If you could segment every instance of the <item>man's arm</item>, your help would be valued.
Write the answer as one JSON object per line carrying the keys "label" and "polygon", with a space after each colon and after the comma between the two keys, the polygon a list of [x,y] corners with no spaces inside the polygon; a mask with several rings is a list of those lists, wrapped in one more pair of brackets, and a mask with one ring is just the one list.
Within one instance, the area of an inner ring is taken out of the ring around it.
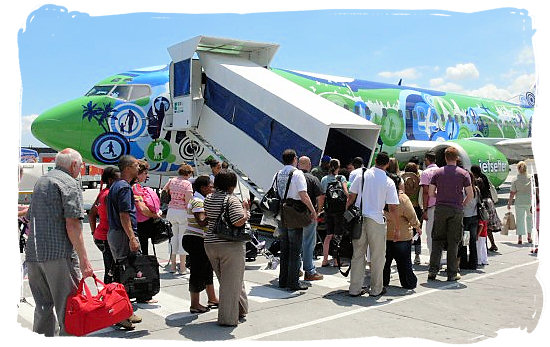
{"label": "man's arm", "polygon": [[353,203],[354,205],[357,195],[358,194],[350,192],[350,194],[348,196],[346,204],[346,211]]}
{"label": "man's arm", "polygon": [[129,239],[130,251],[134,252],[138,251],[140,249],[140,245],[134,233],[131,222],[130,215],[128,212],[121,212],[119,213],[120,217],[120,220],[123,228]]}
{"label": "man's arm", "polygon": [[427,209],[428,209],[429,195],[429,186],[427,185],[423,185],[421,186],[422,190],[422,199],[423,205],[422,209],[423,209],[422,219],[424,220],[428,220]]}
{"label": "man's arm", "polygon": [[88,259],[87,253],[85,248],[82,233],[82,225],[80,219],[76,218],[65,218],[66,222],[66,228],[68,237],[74,248],[79,258],[79,264],[83,279],[84,278],[89,277],[93,275],[93,270],[91,264]]}
{"label": "man's arm", "polygon": [[429,197],[436,197],[436,186],[432,184],[430,184],[428,193]]}
{"label": "man's arm", "polygon": [[299,191],[299,195],[301,200],[308,208],[310,212],[312,221],[317,219],[317,214],[309,197],[307,193],[307,191]]}

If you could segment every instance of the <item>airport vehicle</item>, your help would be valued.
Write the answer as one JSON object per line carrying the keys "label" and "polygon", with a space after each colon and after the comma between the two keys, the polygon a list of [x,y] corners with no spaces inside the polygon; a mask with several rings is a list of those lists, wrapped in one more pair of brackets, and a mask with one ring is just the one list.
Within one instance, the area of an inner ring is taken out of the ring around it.
{"label": "airport vehicle", "polygon": [[404,162],[414,155],[421,157],[428,150],[434,150],[441,165],[445,148],[452,146],[459,150],[464,167],[478,164],[497,188],[508,176],[508,160],[532,157],[530,138],[535,99],[533,93],[527,93],[520,104],[411,87],[272,68],[269,64],[278,48],[276,44],[198,36],[168,48],[172,61],[169,65],[131,70],[108,77],[98,82],[83,96],[54,107],[42,113],[32,124],[32,133],[37,139],[57,150],[70,146],[81,153],[85,161],[99,165],[115,164],[124,153],[147,159],[151,164],[151,183],[159,188],[183,161],[196,166],[199,172],[208,172],[203,163],[209,157],[229,161],[245,186],[256,196],[261,196],[271,183],[273,172],[281,166],[280,155],[285,148],[295,148],[300,155],[308,155],[316,166],[324,153],[338,158],[345,163],[358,155],[370,163],[378,151],[385,151]]}

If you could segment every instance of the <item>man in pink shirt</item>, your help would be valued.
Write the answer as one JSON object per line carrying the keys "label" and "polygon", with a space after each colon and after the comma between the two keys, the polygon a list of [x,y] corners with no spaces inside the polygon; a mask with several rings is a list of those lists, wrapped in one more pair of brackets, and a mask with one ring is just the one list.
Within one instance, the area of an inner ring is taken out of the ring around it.
{"label": "man in pink shirt", "polygon": [[438,167],[435,163],[436,157],[434,151],[429,151],[425,154],[424,161],[426,168],[422,173],[420,177],[420,184],[422,188],[422,211],[423,213],[422,218],[426,220],[425,227],[425,233],[427,240],[427,245],[429,253],[431,254],[432,246],[432,234],[436,201],[436,196],[429,197],[428,193],[431,180]]}

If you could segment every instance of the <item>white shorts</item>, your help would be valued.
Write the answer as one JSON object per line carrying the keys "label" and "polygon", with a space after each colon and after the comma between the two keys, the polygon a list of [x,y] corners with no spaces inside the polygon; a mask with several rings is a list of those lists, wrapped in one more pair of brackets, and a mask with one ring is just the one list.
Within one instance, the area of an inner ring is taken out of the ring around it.
{"label": "white shorts", "polygon": [[182,209],[168,209],[166,219],[172,223],[172,227],[173,235],[170,241],[171,247],[171,255],[187,255],[188,253],[183,249],[182,242],[182,238],[185,231],[187,227],[187,211]]}

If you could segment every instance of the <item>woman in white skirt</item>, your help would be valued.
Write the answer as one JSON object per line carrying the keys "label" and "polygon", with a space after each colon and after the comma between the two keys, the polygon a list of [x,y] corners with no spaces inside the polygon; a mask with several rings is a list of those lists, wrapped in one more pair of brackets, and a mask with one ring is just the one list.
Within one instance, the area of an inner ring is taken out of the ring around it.
{"label": "woman in white skirt", "polygon": [[179,176],[170,179],[163,189],[170,194],[170,202],[168,206],[167,216],[166,219],[172,223],[173,236],[170,242],[171,246],[170,259],[170,272],[173,273],[176,271],[176,256],[179,255],[180,259],[179,274],[185,274],[187,271],[185,263],[187,254],[182,245],[182,238],[187,226],[187,206],[193,195],[192,185],[189,179],[193,173],[193,169],[190,165],[182,164],[178,171]]}

